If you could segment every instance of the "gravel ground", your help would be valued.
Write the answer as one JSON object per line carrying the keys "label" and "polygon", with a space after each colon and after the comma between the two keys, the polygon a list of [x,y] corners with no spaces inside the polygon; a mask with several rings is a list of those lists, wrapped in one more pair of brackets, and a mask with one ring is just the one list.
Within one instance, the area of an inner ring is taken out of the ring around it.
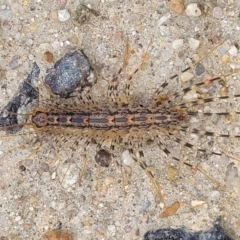
{"label": "gravel ground", "polygon": [[[41,137],[38,142],[37,135],[28,134],[27,128],[22,135],[3,137],[0,141],[1,160],[0,201],[0,239],[40,239],[45,232],[51,229],[60,229],[68,232],[76,239],[142,239],[145,232],[155,229],[173,227],[183,227],[196,231],[209,229],[220,216],[224,229],[236,239],[240,239],[239,201],[240,197],[240,164],[227,156],[195,155],[186,149],[182,154],[184,158],[193,164],[197,164],[215,179],[225,185],[225,189],[220,188],[201,174],[173,161],[171,157],[163,154],[155,142],[143,145],[146,161],[160,184],[168,207],[177,202],[181,207],[171,216],[162,218],[163,206],[146,174],[125,155],[124,148],[118,150],[117,160],[125,165],[126,185],[126,197],[121,186],[121,172],[114,161],[109,168],[101,172],[99,191],[96,191],[97,168],[94,159],[97,150],[90,144],[87,149],[87,170],[81,185],[75,179],[82,166],[83,147],[73,151],[69,142],[58,144],[54,142],[55,138]],[[44,79],[47,69],[51,68],[55,62],[71,50],[82,49],[98,73],[98,83],[91,90],[91,94],[101,100],[101,91],[106,91],[107,79],[111,79],[121,66],[127,37],[130,44],[130,59],[128,67],[123,72],[123,77],[129,75],[140,63],[148,46],[148,56],[140,71],[133,78],[129,94],[140,97],[141,104],[149,103],[157,86],[167,79],[169,95],[179,91],[180,85],[188,79],[189,74],[180,81],[168,78],[183,69],[195,59],[203,56],[207,49],[212,49],[219,41],[226,40],[216,51],[203,61],[205,74],[216,76],[228,73],[240,67],[239,38],[239,19],[240,1],[227,0],[196,2],[184,1],[185,9],[180,5],[173,5],[182,1],[137,0],[133,1],[119,0],[60,1],[28,0],[0,0],[0,76],[1,80],[0,105],[5,107],[32,68],[33,62],[37,63],[41,71],[39,80]],[[215,151],[230,152],[236,156],[239,154],[239,143],[236,139],[214,138],[212,142],[207,138],[190,134],[179,136],[202,147],[211,147]],[[201,129],[210,129],[239,135],[238,116],[230,118],[207,118],[207,120],[192,118],[191,123]],[[238,102],[234,100],[217,101],[203,107],[204,111],[237,109]],[[230,93],[240,93],[240,76],[237,74],[226,79]],[[174,143],[163,138],[166,145],[178,156],[180,149]],[[213,95],[221,89],[217,83],[207,89],[208,93]],[[54,61],[50,55],[43,54],[48,51],[54,55]],[[93,9],[87,11],[81,4]],[[60,157],[56,161],[56,151]]]}

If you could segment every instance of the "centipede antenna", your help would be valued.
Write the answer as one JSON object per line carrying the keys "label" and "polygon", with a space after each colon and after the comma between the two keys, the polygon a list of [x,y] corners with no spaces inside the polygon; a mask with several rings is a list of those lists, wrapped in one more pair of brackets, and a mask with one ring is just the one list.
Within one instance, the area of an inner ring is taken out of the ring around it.
{"label": "centipede antenna", "polygon": [[6,126],[0,126],[0,130],[4,130],[9,129],[16,127],[29,126],[33,126],[33,124],[31,123],[20,123],[22,124],[18,123],[20,124],[14,124]]}
{"label": "centipede antenna", "polygon": [[21,113],[11,112],[13,111],[4,110],[4,113],[6,113],[17,116],[30,116],[34,113],[32,112],[23,114]]}
{"label": "centipede antenna", "polygon": [[5,138],[9,138],[12,137],[10,138],[20,136],[25,136],[27,134],[36,134],[36,132],[34,131],[30,131],[32,132],[22,133],[17,133],[9,135],[4,135],[0,136],[0,139]]}
{"label": "centipede antenna", "polygon": [[[35,90],[37,92],[39,92],[38,88],[34,87],[33,84],[32,84],[29,82],[25,80],[24,83],[25,83]],[[22,93],[21,92],[21,94],[22,94]]]}

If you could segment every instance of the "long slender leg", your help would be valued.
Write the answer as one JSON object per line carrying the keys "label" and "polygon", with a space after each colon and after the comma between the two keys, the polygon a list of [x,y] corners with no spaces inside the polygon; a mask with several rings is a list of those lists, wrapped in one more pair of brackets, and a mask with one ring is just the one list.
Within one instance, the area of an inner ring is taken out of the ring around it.
{"label": "long slender leg", "polygon": [[[178,77],[182,74],[186,72],[191,69],[193,69],[201,62],[210,55],[220,46],[225,42],[223,41],[212,49],[206,54],[202,57],[196,62],[193,65],[186,68],[179,73],[172,76],[167,80],[164,81],[161,85],[156,91],[154,95],[155,95],[156,102],[157,101],[159,97],[158,96],[163,94],[164,88],[165,90],[167,86],[168,87],[170,78],[171,79],[174,79]],[[205,81],[203,81],[198,83],[192,84],[192,82],[189,86],[182,89],[173,94],[169,100],[172,103],[171,106],[174,106],[174,103],[176,100],[178,98],[185,95],[185,94],[189,92],[193,89],[197,87],[199,87],[206,84]],[[219,81],[224,77],[226,77],[234,74],[239,71],[237,71],[232,72],[232,73],[210,79],[211,82]]]}
{"label": "long slender leg", "polygon": [[122,65],[116,74],[115,73],[113,77],[109,83],[107,93],[108,100],[110,105],[114,107],[114,106],[119,105],[119,101],[117,99],[119,94],[118,91],[118,86],[120,82],[119,78],[123,71],[125,69],[128,64],[128,62],[130,54],[129,40],[127,39],[125,48],[123,56],[123,63]]}
{"label": "long slender leg", "polygon": [[[126,144],[128,147],[128,148],[130,155],[133,159],[136,164],[141,167],[146,174],[149,178],[157,192],[162,203],[166,206],[164,198],[162,194],[161,188],[155,178],[150,169],[147,165],[144,159],[144,154],[142,148],[142,144],[143,140],[140,136],[136,136],[136,132],[135,131],[131,131]],[[134,151],[135,151],[134,148],[136,147],[139,154],[139,156],[137,157],[135,156]],[[135,144],[136,141],[139,144]]]}
{"label": "long slender leg", "polygon": [[[223,189],[226,190],[226,188],[220,183],[213,178],[208,175],[204,170],[197,166],[195,166],[188,162],[180,158],[174,156],[171,152],[160,140],[155,130],[154,133],[154,138],[155,138],[158,145],[163,152],[172,159],[191,168],[200,172],[209,180],[214,184]],[[168,133],[168,134],[165,135],[171,140],[179,144],[184,148],[188,148],[192,150],[193,151],[204,152],[204,153],[208,152],[211,154],[219,156],[222,156],[223,154],[212,151],[207,151],[207,149],[201,148],[200,148],[173,135]]]}

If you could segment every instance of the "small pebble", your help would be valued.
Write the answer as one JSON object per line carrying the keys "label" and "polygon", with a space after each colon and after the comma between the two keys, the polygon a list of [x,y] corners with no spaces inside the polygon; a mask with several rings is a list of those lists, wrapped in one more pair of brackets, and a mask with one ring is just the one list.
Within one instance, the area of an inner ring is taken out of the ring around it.
{"label": "small pebble", "polygon": [[191,202],[191,206],[194,207],[200,206],[206,203],[204,201],[196,200],[192,200]]}
{"label": "small pebble", "polygon": [[21,220],[21,216],[17,216],[15,219],[16,223],[17,222]]}
{"label": "small pebble", "polygon": [[222,46],[221,45],[218,49],[218,53],[221,55],[225,54],[227,51],[226,47]]}
{"label": "small pebble", "polygon": [[124,35],[123,31],[116,31],[114,35],[114,39],[117,41],[123,41],[124,37]]}
{"label": "small pebble", "polygon": [[237,55],[238,51],[238,50],[233,44],[231,47],[230,45],[229,51],[228,49],[229,54],[234,56]]}
{"label": "small pebble", "polygon": [[86,6],[82,4],[79,4],[75,12],[74,14],[73,12],[73,22],[77,25],[79,26],[85,23],[90,20],[91,17],[94,16],[96,17],[100,15],[99,12],[92,9],[90,4],[89,4]]}
{"label": "small pebble", "polygon": [[54,171],[51,176],[51,178],[53,181],[56,177],[56,172]]}
{"label": "small pebble", "polygon": [[49,170],[49,165],[47,163],[43,162],[42,164],[41,162],[41,170],[44,172],[48,172]]}
{"label": "small pebble", "polygon": [[237,168],[233,162],[229,163],[231,164],[228,164],[225,176],[225,180],[228,186],[232,186],[232,185],[235,180],[235,179],[239,177],[238,173],[238,169]]}
{"label": "small pebble", "polygon": [[58,13],[58,19],[60,22],[64,22],[70,19],[70,14],[68,10],[66,9],[62,9],[64,10],[59,10]]}
{"label": "small pebble", "polygon": [[115,237],[116,229],[115,225],[109,225],[108,228],[108,234],[113,237],[114,235]]}
{"label": "small pebble", "polygon": [[73,162],[66,162],[58,166],[57,172],[59,179],[63,187],[64,188],[68,188],[70,187],[77,182],[79,178],[80,170],[77,164]]}
{"label": "small pebble", "polygon": [[93,201],[93,203],[96,207],[98,205],[99,201],[98,200],[94,198]]}
{"label": "small pebble", "polygon": [[183,39],[176,39],[178,40],[174,40],[172,43],[173,50],[174,49],[178,49],[182,47],[183,45]]}
{"label": "small pebble", "polygon": [[145,212],[147,208],[151,205],[151,203],[148,199],[146,195],[144,196],[144,200],[141,207],[140,212],[141,213]]}
{"label": "small pebble", "polygon": [[109,167],[109,166],[111,162],[111,154],[107,151],[103,149],[101,149],[98,151],[97,152],[95,156],[95,160],[99,166],[104,167]]}
{"label": "small pebble", "polygon": [[56,11],[52,11],[50,14],[50,18],[53,20],[57,20],[58,18],[58,13]]}
{"label": "small pebble", "polygon": [[220,95],[221,97],[226,96],[228,96],[229,92],[229,91],[228,87],[224,86],[223,85],[220,89]]}
{"label": "small pebble", "polygon": [[185,72],[181,74],[180,77],[180,78],[182,82],[186,82],[193,78],[195,76],[191,73],[189,72]]}
{"label": "small pebble", "polygon": [[221,63],[222,65],[226,65],[229,61],[229,56],[227,54],[223,54],[225,55],[222,55],[221,59]]}
{"label": "small pebble", "polygon": [[220,194],[220,192],[215,190],[216,191],[212,191],[208,193],[208,197],[209,199],[212,203],[215,202],[215,203],[219,201],[220,199],[221,192]]}
{"label": "small pebble", "polygon": [[184,4],[182,0],[171,0],[169,4],[169,6],[170,10],[178,14],[182,14],[184,12],[185,8]]}
{"label": "small pebble", "polygon": [[46,172],[42,171],[44,172],[41,174],[41,180],[46,183],[49,183],[51,181],[51,177],[50,172]]}
{"label": "small pebble", "polygon": [[165,209],[162,213],[160,213],[159,217],[161,218],[165,218],[175,215],[178,210],[180,207],[180,203],[177,201],[175,202],[170,206]]}
{"label": "small pebble", "polygon": [[196,75],[198,76],[202,75],[205,71],[205,70],[204,66],[200,63],[198,64],[197,65],[195,71]]}
{"label": "small pebble", "polygon": [[210,87],[213,85],[213,80],[212,82],[213,76],[209,74],[208,74],[204,75],[204,77],[202,79],[203,83],[204,81],[205,86]]}
{"label": "small pebble", "polygon": [[192,17],[199,17],[201,14],[201,10],[199,9],[197,4],[195,3],[191,3],[187,5],[185,12],[187,16]]}
{"label": "small pebble", "polygon": [[78,37],[76,36],[78,35],[74,35],[70,36],[68,40],[70,41],[70,43],[77,45],[79,41]]}
{"label": "small pebble", "polygon": [[168,50],[164,49],[161,53],[161,57],[162,61],[166,62],[170,60],[171,56],[170,52]]}
{"label": "small pebble", "polygon": [[114,182],[114,177],[110,176],[108,176],[104,179],[104,183],[107,185],[105,186],[108,186]]}
{"label": "small pebble", "polygon": [[210,38],[213,43],[215,44],[219,44],[221,41],[221,39],[216,35],[212,35]]}
{"label": "small pebble", "polygon": [[122,158],[124,165],[129,166],[130,166],[134,165],[134,161],[130,155],[128,150],[125,150],[122,154]]}
{"label": "small pebble", "polygon": [[220,19],[222,17],[222,13],[223,13],[221,8],[219,7],[215,7],[213,10],[212,14],[214,15],[212,16],[218,19]]}
{"label": "small pebble", "polygon": [[62,10],[66,7],[67,1],[68,0],[58,0],[58,5],[61,10]]}
{"label": "small pebble", "polygon": [[20,56],[19,55],[15,55],[15,57],[14,55],[10,63],[9,64],[10,69],[16,69],[19,65],[18,60],[19,62]]}
{"label": "small pebble", "polygon": [[129,225],[127,225],[123,228],[126,233],[130,233],[132,231],[132,227]]}
{"label": "small pebble", "polygon": [[20,40],[21,36],[21,32],[20,34],[18,31],[14,37],[16,40]]}
{"label": "small pebble", "polygon": [[5,10],[0,10],[0,20],[5,21],[5,20],[9,21],[11,19],[12,15],[12,11],[11,10],[7,10],[3,9]]}
{"label": "small pebble", "polygon": [[26,171],[26,167],[23,165],[22,165],[18,168],[22,171]]}
{"label": "small pebble", "polygon": [[38,26],[34,23],[33,23],[29,25],[29,30],[34,31],[36,31],[37,27]]}
{"label": "small pebble", "polygon": [[172,16],[171,15],[169,12],[164,15],[159,19],[157,25],[158,23],[158,27],[159,27]]}
{"label": "small pebble", "polygon": [[52,53],[48,51],[47,50],[44,54],[44,58],[46,62],[51,63],[54,61],[54,58]]}
{"label": "small pebble", "polygon": [[193,38],[189,38],[188,40],[190,48],[194,50],[195,50],[199,47],[200,43],[200,41]]}
{"label": "small pebble", "polygon": [[170,34],[170,32],[169,27],[165,26],[161,26],[159,27],[161,36],[169,36]]}
{"label": "small pebble", "polygon": [[177,176],[177,169],[173,167],[169,167],[167,173],[167,179],[171,181],[175,180]]}

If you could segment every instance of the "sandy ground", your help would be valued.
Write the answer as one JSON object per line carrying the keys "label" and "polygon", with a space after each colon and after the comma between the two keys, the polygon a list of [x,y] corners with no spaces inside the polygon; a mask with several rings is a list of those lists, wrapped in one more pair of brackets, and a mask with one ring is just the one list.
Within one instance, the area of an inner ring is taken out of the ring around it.
{"label": "sandy ground", "polygon": [[[127,195],[122,192],[121,173],[114,160],[111,166],[102,172],[100,179],[100,191],[95,191],[97,168],[94,159],[96,152],[95,146],[90,144],[87,150],[87,170],[82,184],[76,183],[69,187],[66,185],[73,181],[83,164],[83,146],[74,152],[69,143],[55,144],[53,138],[41,137],[38,142],[38,136],[27,134],[28,129],[20,135],[1,139],[1,172],[0,189],[1,193],[0,204],[0,236],[4,239],[39,239],[48,229],[62,229],[72,234],[74,239],[142,239],[145,232],[154,229],[172,227],[183,227],[196,231],[208,229],[213,225],[217,218],[221,217],[223,226],[235,239],[239,239],[240,233],[239,201],[240,197],[239,171],[240,164],[225,155],[220,157],[209,154],[202,156],[189,152],[186,148],[182,153],[185,159],[193,164],[197,164],[227,188],[222,189],[198,172],[179,164],[163,153],[155,142],[144,145],[145,158],[160,185],[168,207],[178,200],[180,207],[176,213],[166,218],[161,218],[163,204],[159,199],[149,179],[144,172],[127,158],[121,157],[125,147],[118,149],[117,162],[125,164],[126,185]],[[0,103],[3,107],[11,98],[20,84],[31,70],[34,61],[41,69],[40,80],[44,78],[47,69],[54,65],[44,60],[44,52],[49,51],[53,54],[55,61],[71,50],[79,48],[83,50],[99,74],[98,83],[91,91],[92,96],[98,96],[100,100],[106,96],[100,92],[106,92],[107,82],[121,67],[126,39],[129,39],[131,54],[129,65],[122,75],[126,78],[139,64],[149,44],[148,56],[142,68],[133,78],[130,91],[133,96],[138,96],[142,104],[149,103],[156,88],[167,79],[169,96],[180,89],[181,81],[169,77],[185,68],[193,59],[197,59],[215,46],[212,42],[225,41],[204,63],[206,74],[217,76],[228,73],[240,67],[240,54],[238,49],[240,25],[239,18],[240,2],[231,0],[225,1],[201,1],[198,9],[178,14],[170,9],[168,1],[143,0],[127,1],[104,0],[68,1],[66,7],[63,1],[0,0],[0,76],[1,82]],[[239,153],[239,142],[235,139],[213,138],[212,140],[191,134],[176,136],[202,147],[225,153],[230,152],[237,157]],[[201,129],[210,129],[239,135],[238,116],[228,119],[217,118],[198,121],[194,118],[190,121]],[[206,111],[217,110],[233,111],[237,109],[238,102],[234,100],[223,102],[218,100],[202,108]],[[226,79],[230,93],[240,93],[240,76],[237,74]],[[81,3],[97,11],[88,14],[85,22],[75,13]],[[61,8],[69,10],[70,18],[65,21],[59,21],[58,12]],[[178,155],[180,150],[172,140],[163,142]],[[213,95],[221,89],[217,84],[206,89]],[[66,159],[71,162],[71,173],[66,177],[63,170],[67,167]],[[50,163],[55,156],[54,152],[59,154],[58,162]],[[191,1],[184,1],[185,6],[193,6]],[[35,153],[34,148],[39,142],[40,150]],[[20,165],[24,165],[26,171],[21,171]],[[234,167],[229,163],[234,162]]]}

